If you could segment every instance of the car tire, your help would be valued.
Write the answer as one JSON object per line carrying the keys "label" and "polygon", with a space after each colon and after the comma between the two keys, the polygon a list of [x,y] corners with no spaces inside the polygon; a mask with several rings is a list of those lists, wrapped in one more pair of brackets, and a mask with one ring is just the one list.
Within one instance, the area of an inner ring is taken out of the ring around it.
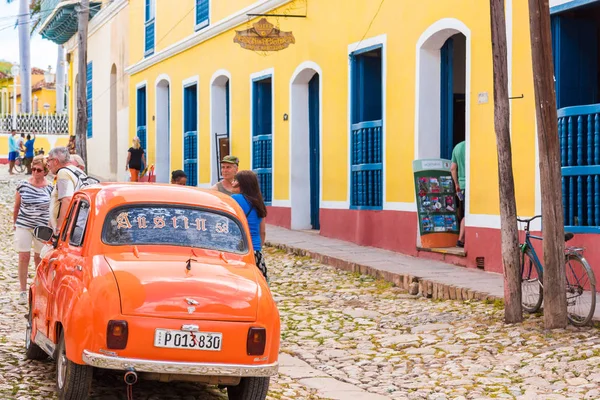
{"label": "car tire", "polygon": [[38,345],[34,343],[31,337],[32,333],[32,318],[31,305],[27,316],[27,323],[25,343],[25,358],[31,360],[47,360],[48,356]]}
{"label": "car tire", "polygon": [[236,386],[228,386],[227,388],[228,400],[263,400],[266,398],[268,391],[270,379],[269,377],[247,377],[241,379],[239,384]]}
{"label": "car tire", "polygon": [[85,365],[79,365],[69,360],[66,355],[66,349],[63,332],[61,333],[55,356],[56,364],[56,381],[58,397],[61,400],[83,400],[88,399],[93,377],[93,367]]}

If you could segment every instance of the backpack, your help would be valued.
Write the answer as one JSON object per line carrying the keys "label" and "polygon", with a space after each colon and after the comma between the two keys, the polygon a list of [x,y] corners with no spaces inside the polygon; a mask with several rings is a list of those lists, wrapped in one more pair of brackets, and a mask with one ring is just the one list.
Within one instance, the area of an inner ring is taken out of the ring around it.
{"label": "backpack", "polygon": [[60,169],[66,169],[74,175],[75,175],[76,181],[74,181],[74,192],[86,187],[92,185],[100,183],[98,179],[91,177],[86,174],[77,167],[64,167]]}

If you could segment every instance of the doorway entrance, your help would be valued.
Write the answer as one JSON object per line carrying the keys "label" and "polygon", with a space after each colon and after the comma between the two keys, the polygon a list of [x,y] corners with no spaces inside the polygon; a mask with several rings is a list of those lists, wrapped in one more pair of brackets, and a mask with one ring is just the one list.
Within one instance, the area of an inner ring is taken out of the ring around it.
{"label": "doorway entrance", "polygon": [[452,155],[452,151],[457,144],[465,140],[465,86],[466,64],[466,39],[464,35],[460,33],[448,38],[440,50],[441,91],[440,96],[440,158],[451,160]]}
{"label": "doorway entrance", "polygon": [[184,152],[184,171],[187,176],[187,186],[197,186],[198,180],[198,114],[197,91],[197,83],[184,86],[184,116],[183,120]]}
{"label": "doorway entrance", "polygon": [[211,158],[212,162],[211,169],[211,185],[221,180],[220,161],[226,156],[230,154],[230,78],[226,75],[220,75],[213,80],[211,87],[211,124],[213,139],[212,138]]}
{"label": "doorway entrance", "polygon": [[418,42],[417,61],[417,74],[415,144],[415,159],[436,159],[441,158],[450,159],[454,146],[464,140],[468,141],[469,123],[469,99],[465,95],[469,90],[470,73],[467,67],[470,61],[469,39],[470,31],[462,22],[454,19],[443,19],[430,26],[422,35]]}
{"label": "doorway entrance", "polygon": [[321,80],[317,65],[302,69],[292,77],[291,94],[291,188],[290,192],[291,206],[291,229],[320,229],[319,215],[320,207],[320,147],[321,115],[320,90]]}
{"label": "doorway entrance", "polygon": [[156,153],[156,181],[162,183],[170,183],[170,153],[171,149],[170,144],[170,85],[168,80],[162,79],[156,84],[156,145],[155,149]]}
{"label": "doorway entrance", "polygon": [[267,205],[271,205],[273,188],[272,181],[272,134],[273,124],[272,118],[273,114],[272,81],[272,77],[268,76],[254,80],[252,88],[252,169],[257,175],[260,187],[264,200]]}

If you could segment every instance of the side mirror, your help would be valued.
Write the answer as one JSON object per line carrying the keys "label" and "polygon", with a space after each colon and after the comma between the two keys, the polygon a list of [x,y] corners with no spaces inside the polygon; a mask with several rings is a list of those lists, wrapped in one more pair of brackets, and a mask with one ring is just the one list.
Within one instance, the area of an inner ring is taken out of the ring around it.
{"label": "side mirror", "polygon": [[46,242],[47,242],[52,238],[53,234],[53,229],[49,227],[45,226],[38,226],[34,229],[33,233],[36,238],[41,241]]}

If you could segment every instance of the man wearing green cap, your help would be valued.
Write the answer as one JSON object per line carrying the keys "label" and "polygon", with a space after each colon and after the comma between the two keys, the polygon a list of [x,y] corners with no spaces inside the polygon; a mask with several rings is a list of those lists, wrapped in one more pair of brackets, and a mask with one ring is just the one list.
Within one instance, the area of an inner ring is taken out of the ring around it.
{"label": "man wearing green cap", "polygon": [[222,158],[221,165],[221,174],[223,178],[220,182],[216,183],[212,188],[212,189],[231,196],[233,193],[238,193],[237,182],[235,182],[235,176],[238,171],[239,160],[237,156],[228,155]]}

